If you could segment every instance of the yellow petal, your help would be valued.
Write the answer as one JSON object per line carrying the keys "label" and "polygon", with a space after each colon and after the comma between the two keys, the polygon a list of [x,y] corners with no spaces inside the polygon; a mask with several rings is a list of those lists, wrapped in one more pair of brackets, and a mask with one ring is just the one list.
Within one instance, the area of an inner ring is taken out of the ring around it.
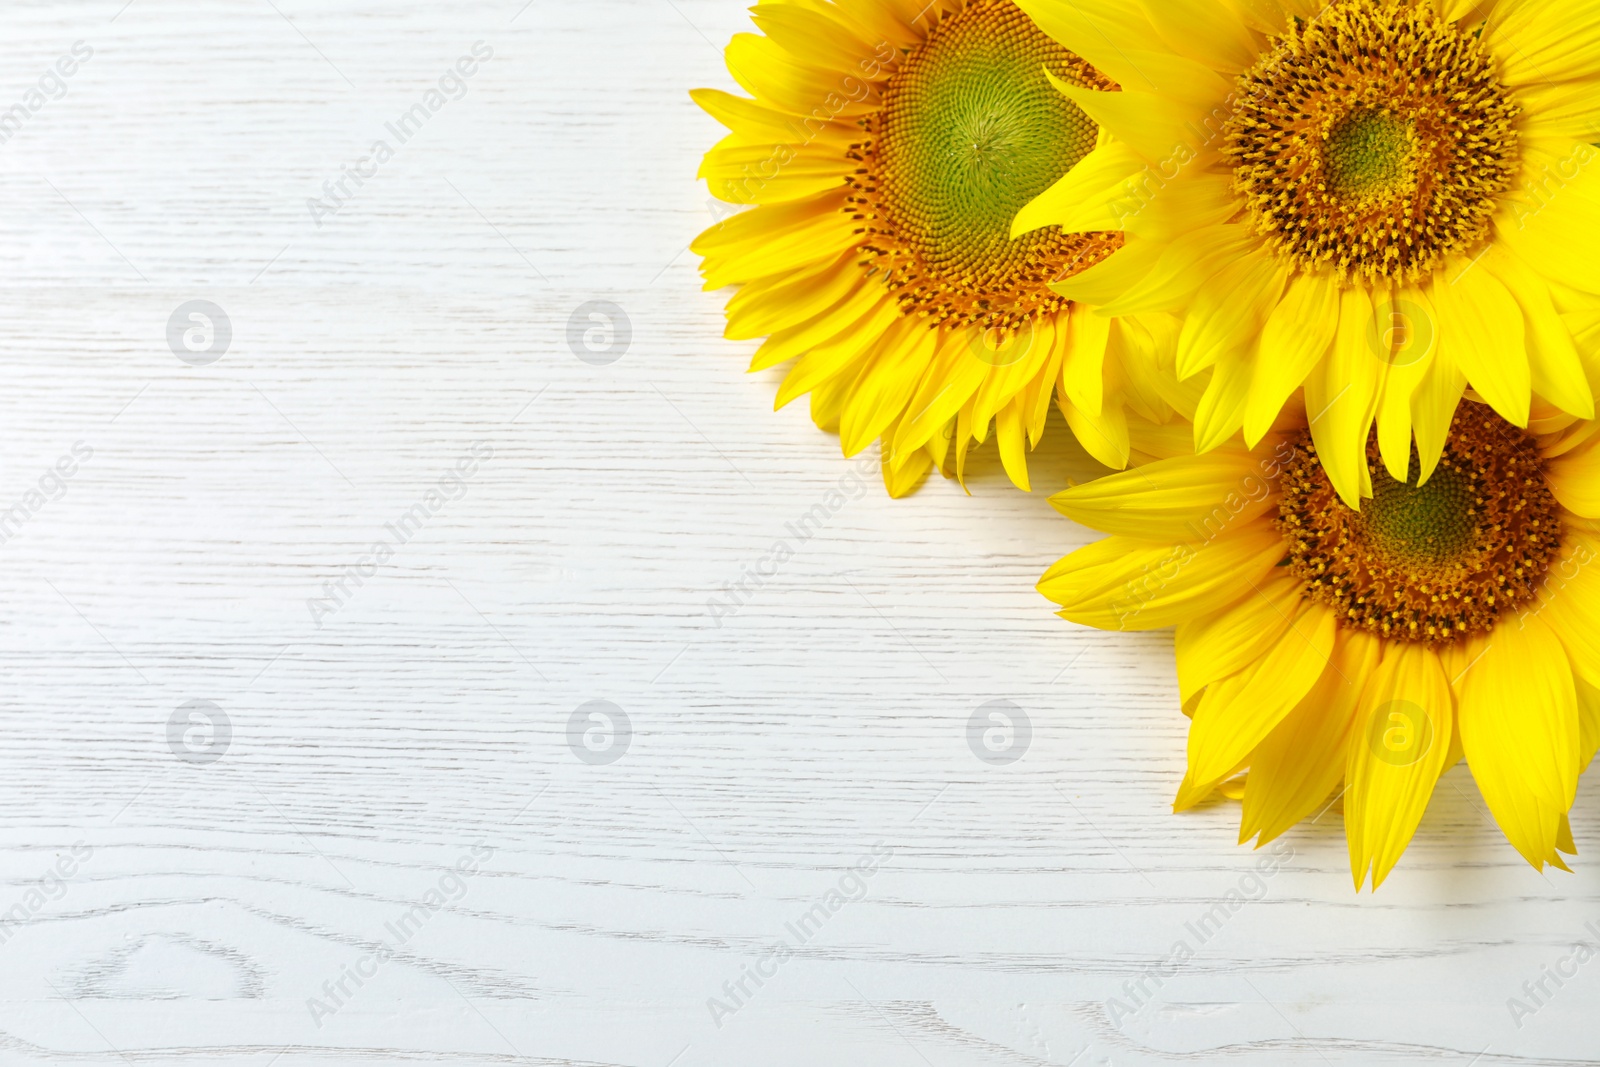
{"label": "yellow petal", "polygon": [[886,292],[870,280],[865,284],[830,307],[802,323],[779,330],[767,338],[754,354],[749,370],[756,371],[768,369],[803,353],[811,352],[835,340],[848,336],[856,339],[857,346],[864,350],[890,322],[899,317],[898,307]]}
{"label": "yellow petal", "polygon": [[1548,460],[1545,465],[1545,476],[1554,494],[1563,507],[1577,515],[1587,518],[1600,518],[1600,438],[1592,438],[1586,442]]}
{"label": "yellow petal", "polygon": [[1242,355],[1257,341],[1263,326],[1281,298],[1287,278],[1287,267],[1263,252],[1244,256],[1225,267],[1214,277],[1202,284],[1189,311],[1178,345],[1176,369],[1180,378],[1186,378],[1216,363],[1224,357]]}
{"label": "yellow petal", "polygon": [[1116,231],[1123,227],[1116,203],[1131,195],[1138,188],[1136,178],[1147,164],[1130,146],[1116,142],[1108,142],[1096,148],[1051,186],[1019,211],[1012,224],[1010,235],[1014,238],[1037,228],[1054,225],[1068,232]]}
{"label": "yellow petal", "polygon": [[1242,426],[1251,378],[1251,363],[1244,356],[1231,356],[1221,361],[1214,369],[1213,376],[1194,415],[1195,451],[1202,453],[1219,446],[1233,436]]}
{"label": "yellow petal", "polygon": [[738,204],[770,204],[797,200],[838,189],[846,176],[857,164],[845,157],[843,151],[831,145],[800,146],[778,143],[729,143],[725,141],[708,151],[697,175],[706,180],[712,195],[723,201]]}
{"label": "yellow petal", "polygon": [[1426,481],[1434,471],[1441,457],[1455,413],[1463,399],[1465,377],[1452,360],[1452,349],[1441,347],[1429,365],[1411,400],[1411,414],[1420,464],[1418,481]]}
{"label": "yellow petal", "polygon": [[841,426],[841,445],[847,457],[856,455],[887,430],[904,412],[912,393],[934,356],[939,334],[920,320],[907,317],[886,333],[859,373],[843,411]]}
{"label": "yellow petal", "polygon": [[1338,322],[1333,344],[1320,365],[1307,378],[1305,388],[1307,414],[1318,457],[1344,504],[1359,511],[1364,474],[1367,470],[1367,445],[1385,365],[1374,350],[1374,310],[1370,294],[1363,287],[1351,287],[1339,293]]}
{"label": "yellow petal", "polygon": [[1460,730],[1466,757],[1490,811],[1513,844],[1536,868],[1553,849],[1552,828],[1539,812],[1566,812],[1575,796],[1579,766],[1580,731],[1576,693],[1565,648],[1539,615],[1502,622],[1481,643],[1482,653],[1458,685]]}
{"label": "yellow petal", "polygon": [[[1247,226],[1224,224],[1194,231],[1162,247],[1161,256],[1154,266],[1146,269],[1136,281],[1111,299],[1094,300],[1086,293],[1080,297],[1070,285],[1052,286],[1062,295],[1101,304],[1102,314],[1119,315],[1178,310],[1189,301],[1202,283],[1230,264],[1252,253],[1258,242]],[[1111,257],[1111,263],[1135,246],[1131,237],[1129,245]],[[1146,249],[1157,242],[1139,241],[1139,247]],[[1088,277],[1103,264],[1083,273]],[[1142,259],[1148,259],[1148,252],[1141,252]]]}
{"label": "yellow petal", "polygon": [[1486,256],[1485,264],[1505,286],[1521,308],[1526,326],[1526,346],[1530,364],[1532,388],[1540,396],[1579,418],[1593,418],[1595,411],[1594,397],[1570,331],[1555,309],[1548,284],[1510,255]]}
{"label": "yellow petal", "polygon": [[1096,461],[1117,471],[1128,465],[1130,456],[1129,430],[1125,411],[1120,405],[1103,407],[1099,414],[1091,415],[1074,406],[1069,399],[1058,394],[1058,407],[1077,440]]}
{"label": "yellow petal", "polygon": [[881,467],[886,490],[892,498],[898,499],[909,495],[920,487],[933,465],[933,461],[926,451],[918,449],[908,461],[897,467],[892,466],[886,457]]}
{"label": "yellow petal", "polygon": [[1025,492],[1031,491],[1031,484],[1028,476],[1026,462],[1026,436],[1020,401],[1014,401],[1001,409],[996,415],[996,439],[1005,471],[1015,486]]}
{"label": "yellow petal", "polygon": [[1176,457],[1076,485],[1052,497],[1050,502],[1060,512],[1079,523],[1107,533],[1172,542],[1201,542],[1255,521],[1276,507],[1269,456],[1255,457],[1236,444],[1207,454]]}
{"label": "yellow petal", "polygon": [[1057,325],[1066,321],[1064,317],[1042,317],[1032,321],[997,350],[992,347],[979,327],[969,327],[969,347],[982,362],[988,360],[991,364],[973,399],[973,417],[978,426],[986,425],[1000,409],[1025,390],[1050,362],[1057,343]]}
{"label": "yellow petal", "polygon": [[901,318],[898,306],[892,301],[880,301],[859,321],[832,338],[814,347],[791,368],[780,386],[775,399],[775,408],[779,409],[837,374],[848,373],[861,361],[881,338],[883,332]]}
{"label": "yellow petal", "polygon": [[897,452],[907,452],[921,448],[942,431],[961,408],[970,400],[990,369],[973,354],[962,331],[946,331],[933,362],[907,405],[907,416],[899,425],[892,449]]}
{"label": "yellow petal", "polygon": [[764,104],[802,116],[811,115],[814,109],[825,105],[831,117],[849,120],[869,114],[881,108],[882,100],[876,84],[862,80],[853,95],[844,92],[839,75],[824,68],[799,62],[775,41],[757,34],[742,33],[734,36],[724,52],[728,68],[740,86]]}
{"label": "yellow petal", "polygon": [[[1112,371],[1113,383],[1110,387],[1126,407],[1142,421],[1161,423],[1170,420],[1172,412],[1165,398],[1162,379],[1166,377],[1160,370],[1162,354],[1156,349],[1165,342],[1168,331],[1175,342],[1176,332],[1162,329],[1160,337],[1143,318],[1125,317],[1115,320],[1107,351],[1107,362]],[[1181,388],[1180,383],[1172,382],[1173,388]]]}
{"label": "yellow petal", "polygon": [[697,236],[690,249],[705,258],[702,268],[708,290],[802,267],[815,261],[835,259],[859,240],[847,215],[842,210],[845,195],[839,189],[791,202],[759,206],[729,217]]}
{"label": "yellow petal", "polygon": [[1052,326],[1055,342],[1040,372],[1032,378],[1017,401],[1023,405],[1024,423],[1029,441],[1036,447],[1042,437],[1048,417],[1052,397],[1056,394],[1061,370],[1070,341],[1071,315],[1068,311],[1056,315]]}
{"label": "yellow petal", "polygon": [[1194,136],[1186,126],[1186,116],[1179,110],[1169,106],[1163,97],[1151,93],[1130,90],[1118,91],[1102,91],[1069,84],[1051,75],[1052,84],[1100,126],[1147,160],[1159,161],[1169,156],[1176,145],[1183,144]]}
{"label": "yellow petal", "polygon": [[1236,74],[1251,66],[1258,56],[1259,48],[1243,21],[1216,0],[1140,0],[1147,16],[1170,49],[1219,71]]}
{"label": "yellow petal", "polygon": [[729,299],[726,310],[728,324],[724,332],[727,339],[742,340],[765,336],[803,323],[837,304],[864,282],[871,282],[852,268],[847,254],[820,271],[771,276],[743,286]]}
{"label": "yellow petal", "polygon": [[1499,61],[1509,85],[1540,86],[1573,78],[1592,82],[1600,73],[1600,29],[1593,7],[1585,0],[1521,0],[1515,3],[1502,2],[1497,5],[1484,32],[1484,42]]}
{"label": "yellow petal", "polygon": [[1164,175],[1178,169],[1174,163],[1166,161],[1154,165],[1136,201],[1126,201],[1120,205],[1124,232],[1130,236],[1172,241],[1202,228],[1226,223],[1238,213],[1240,206],[1229,177],[1224,174],[1179,172],[1179,176],[1169,179]]}
{"label": "yellow petal", "polygon": [[861,61],[870,59],[876,52],[869,43],[856,35],[848,25],[830,17],[821,10],[809,9],[790,3],[762,3],[751,8],[752,21],[768,37],[803,64],[822,66],[841,74],[857,77],[862,73]]}
{"label": "yellow petal", "polygon": [[1347,750],[1345,809],[1346,834],[1355,885],[1359,890],[1370,872],[1374,890],[1381,885],[1411,840],[1447,760],[1453,725],[1453,706],[1449,683],[1437,654],[1423,644],[1406,642],[1388,644],[1361,697]]}
{"label": "yellow petal", "polygon": [[1192,697],[1210,684],[1243,671],[1265,657],[1287,631],[1305,599],[1304,583],[1279,569],[1262,581],[1258,590],[1243,592],[1238,602],[1217,613],[1182,622],[1176,629],[1174,644],[1181,703],[1187,705]]}
{"label": "yellow petal", "polygon": [[841,21],[854,22],[857,27],[857,36],[864,40],[885,43],[895,48],[910,48],[920,44],[926,36],[930,20],[937,17],[937,5],[923,0],[865,0],[846,9],[829,3],[832,17]]}
{"label": "yellow petal", "polygon": [[1438,321],[1429,298],[1419,287],[1411,286],[1392,293],[1374,294],[1374,327],[1376,336],[1388,338],[1389,343],[1379,348],[1388,352],[1377,408],[1378,439],[1385,466],[1394,479],[1405,482],[1409,477],[1412,442],[1412,398],[1427,375],[1438,355]]}
{"label": "yellow petal", "polygon": [[1364,632],[1343,632],[1333,652],[1333,661],[1314,687],[1250,755],[1250,780],[1245,785],[1245,803],[1240,819],[1240,844],[1256,836],[1258,849],[1310,814],[1322,814],[1331,804],[1330,797],[1344,777],[1350,733],[1364,685],[1378,663],[1379,641]]}
{"label": "yellow petal", "polygon": [[1177,805],[1180,809],[1200,799],[1240,764],[1301,701],[1322,676],[1332,659],[1337,623],[1334,612],[1316,601],[1304,601],[1289,628],[1267,654],[1242,672],[1208,686],[1195,712],[1188,741],[1188,770]]}
{"label": "yellow petal", "polygon": [[1129,291],[1154,270],[1166,251],[1166,243],[1129,237],[1122,248],[1090,268],[1063,280],[1050,283],[1050,290],[1070,300],[1097,307],[1107,304]]}
{"label": "yellow petal", "polygon": [[1339,290],[1331,273],[1321,272],[1296,276],[1268,318],[1261,339],[1246,410],[1244,426],[1246,444],[1253,447],[1267,433],[1289,396],[1296,390],[1319,363],[1333,341],[1339,322]]}
{"label": "yellow petal", "polygon": [[1593,687],[1600,688],[1600,543],[1589,533],[1569,533],[1561,554],[1549,570],[1535,602],[1519,616],[1519,623],[1531,615],[1537,615],[1561,641],[1569,656],[1572,673]]}
{"label": "yellow petal", "polygon": [[1160,544],[1113,536],[1079,550],[1054,564],[1041,579],[1038,591],[1062,607],[1059,615],[1071,621],[1110,630],[1154,630],[1222,609],[1262,582],[1284,555],[1283,539],[1270,524],[1258,523],[1199,546]]}
{"label": "yellow petal", "polygon": [[1356,630],[1341,633],[1329,668],[1295,709],[1273,730],[1252,755],[1241,815],[1241,842],[1258,836],[1257,847],[1265,845],[1307,816],[1324,811],[1346,772],[1347,744],[1365,681],[1378,664],[1380,641]]}
{"label": "yellow petal", "polygon": [[1527,175],[1531,189],[1506,200],[1506,207],[1494,216],[1495,237],[1527,265],[1545,277],[1591,294],[1600,294],[1600,259],[1587,252],[1600,238],[1600,167],[1593,165],[1600,160],[1600,151],[1585,142],[1572,145],[1557,163],[1558,173],[1553,179],[1541,174]]}
{"label": "yellow petal", "polygon": [[1543,137],[1586,138],[1600,136],[1600,103],[1595,90],[1595,79],[1600,69],[1592,66],[1590,76],[1579,83],[1555,84],[1545,81],[1517,87],[1517,99],[1524,109],[1525,120],[1530,133]]}
{"label": "yellow petal", "polygon": [[1290,0],[1286,3],[1275,0],[1230,0],[1230,4],[1249,27],[1264,35],[1281,36],[1286,32],[1293,18],[1297,16],[1303,19],[1308,19],[1317,13],[1314,7],[1306,7],[1310,0]]}
{"label": "yellow petal", "polygon": [[832,121],[823,121],[814,117],[801,118],[763,105],[758,102],[715,89],[696,89],[690,91],[691,98],[704,110],[745,142],[762,142],[797,145],[811,143],[832,145],[841,155],[860,138],[860,128],[854,124]]}
{"label": "yellow petal", "polygon": [[1600,690],[1574,675],[1578,707],[1579,727],[1579,765],[1580,773],[1589,766],[1600,747]]}
{"label": "yellow petal", "polygon": [[1520,305],[1489,270],[1474,265],[1450,278],[1442,273],[1435,278],[1431,296],[1439,316],[1441,348],[1474,388],[1504,419],[1520,427],[1527,427],[1531,394],[1531,378],[1525,345],[1526,327]]}
{"label": "yellow petal", "polygon": [[1128,55],[1131,51],[1148,47],[1154,32],[1145,19],[1124,0],[1020,0],[1018,6],[1030,16],[1042,31],[1071,51],[1086,59],[1119,83],[1127,85],[1142,78],[1140,65]]}
{"label": "yellow petal", "polygon": [[1099,415],[1104,401],[1104,365],[1112,320],[1079,305],[1073,307],[1070,315],[1069,340],[1063,348],[1064,357],[1060,370],[1060,387],[1076,407],[1090,415]]}

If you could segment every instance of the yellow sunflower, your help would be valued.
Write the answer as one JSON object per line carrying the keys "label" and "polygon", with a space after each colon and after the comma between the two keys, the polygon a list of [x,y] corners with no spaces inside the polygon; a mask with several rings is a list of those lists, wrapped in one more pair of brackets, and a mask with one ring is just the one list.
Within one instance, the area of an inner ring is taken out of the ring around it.
{"label": "yellow sunflower", "polygon": [[1122,93],[1062,82],[1060,89],[1110,134],[1094,152],[1017,216],[1013,230],[1122,232],[1126,245],[1098,266],[1054,285],[1057,292],[1119,314],[1155,309],[1186,313],[1175,362],[1181,377],[1202,376],[1207,387],[1195,421],[1195,447],[1205,452],[1243,431],[1252,446],[1266,435],[1280,410],[1300,392],[1320,455],[1342,500],[1355,507],[1371,481],[1364,461],[1369,430],[1376,422],[1381,457],[1392,478],[1405,478],[1414,438],[1425,477],[1439,460],[1455,408],[1467,387],[1516,426],[1528,426],[1532,395],[1582,419],[1594,416],[1595,354],[1575,344],[1567,317],[1600,295],[1600,166],[1600,8],[1586,0],[1020,0],[1042,29],[1121,84]]}
{"label": "yellow sunflower", "polygon": [[1052,394],[1087,449],[1101,462],[1120,469],[1130,458],[1125,410],[1158,422],[1168,415],[1155,377],[1136,370],[1172,358],[1177,320],[1112,321],[1052,292],[1047,285],[1101,263],[1123,243],[1119,233],[1069,233],[1048,225],[1013,239],[1009,228],[1015,213],[1091,153],[1100,134],[1096,124],[1051,84],[1115,90],[1101,73],[1042,34],[1011,0],[781,0],[752,8],[759,34],[737,34],[726,51],[729,70],[749,98],[704,88],[691,95],[732,132],[707,154],[700,172],[718,199],[751,208],[725,218],[694,241],[708,289],[739,285],[727,308],[729,339],[765,338],[751,362],[753,372],[796,360],[778,391],[779,408],[808,392],[816,425],[839,435],[847,456],[881,439],[886,486],[896,496],[913,490],[933,466],[960,478],[970,447],[994,433],[1005,469],[1018,487],[1029,488],[1026,454],[1044,432]]}
{"label": "yellow sunflower", "polygon": [[[1441,773],[1465,755],[1489,810],[1514,847],[1539,870],[1575,851],[1567,819],[1580,773],[1600,745],[1600,424],[1559,417],[1524,432],[1478,401],[1468,401],[1452,417],[1433,477],[1419,485],[1416,450],[1406,482],[1375,465],[1372,496],[1359,512],[1341,502],[1310,431],[1275,432],[1251,451],[1234,441],[1208,453],[1167,458],[1067,490],[1052,499],[1063,514],[1112,535],[1060,560],[1038,586],[1071,621],[1108,629],[1144,630],[1174,626],[1181,705],[1190,718],[1187,769],[1174,809],[1186,810],[1217,790],[1233,792],[1244,770],[1241,838],[1264,844],[1341,795],[1355,885],[1381,884],[1407,846]],[[1366,455],[1376,465],[1380,446],[1373,434]]]}

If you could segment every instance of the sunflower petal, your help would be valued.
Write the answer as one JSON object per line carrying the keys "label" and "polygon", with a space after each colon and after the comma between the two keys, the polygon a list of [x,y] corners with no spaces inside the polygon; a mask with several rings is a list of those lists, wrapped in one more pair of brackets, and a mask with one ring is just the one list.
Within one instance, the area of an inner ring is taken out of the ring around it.
{"label": "sunflower petal", "polygon": [[1371,874],[1373,890],[1380,886],[1408,845],[1425,810],[1449,752],[1453,721],[1451,689],[1438,655],[1424,645],[1400,642],[1386,648],[1360,699],[1347,751],[1345,809],[1345,826],[1353,877],[1358,890]]}
{"label": "sunflower petal", "polygon": [[1256,254],[1240,258],[1201,286],[1190,309],[1178,344],[1176,368],[1179,378],[1186,378],[1230,355],[1240,355],[1251,347],[1280,300],[1288,275],[1287,269],[1270,255]]}
{"label": "sunflower petal", "polygon": [[1337,623],[1334,612],[1316,601],[1304,601],[1287,631],[1265,656],[1240,673],[1208,686],[1193,717],[1188,744],[1188,771],[1176,805],[1180,810],[1201,799],[1236,768],[1307,695],[1327,670],[1333,655]]}
{"label": "sunflower petal", "polygon": [[1537,394],[1575,416],[1586,419],[1594,417],[1595,407],[1593,393],[1569,329],[1554,307],[1549,286],[1513,257],[1502,255],[1486,259],[1486,264],[1502,282],[1521,308],[1526,325],[1526,346],[1530,364],[1532,387]]}
{"label": "sunflower petal", "polygon": [[1071,51],[1086,59],[1119,83],[1127,85],[1141,80],[1140,68],[1136,61],[1128,57],[1130,52],[1147,46],[1154,31],[1145,20],[1123,0],[1018,0],[1018,5],[1044,32]]}
{"label": "sunflower petal", "polygon": [[1519,0],[1513,3],[1503,1],[1497,5],[1483,34],[1485,44],[1500,60],[1507,83],[1516,86],[1537,86],[1570,79],[1593,80],[1600,75],[1600,23],[1596,20],[1593,7],[1585,0]]}
{"label": "sunflower petal", "polygon": [[1431,291],[1440,318],[1440,345],[1474,388],[1504,419],[1519,427],[1527,427],[1531,395],[1531,374],[1525,346],[1526,329],[1521,308],[1508,290],[1487,270],[1471,266],[1451,280],[1439,274]]}
{"label": "sunflower petal", "polygon": [[1187,705],[1191,698],[1210,684],[1243,671],[1262,658],[1283,638],[1305,598],[1304,583],[1280,570],[1264,579],[1257,590],[1242,592],[1237,602],[1221,611],[1187,620],[1177,626],[1174,642],[1181,703]]}
{"label": "sunflower petal", "polygon": [[1370,295],[1364,288],[1352,287],[1339,294],[1338,323],[1333,344],[1320,365],[1306,378],[1305,393],[1308,420],[1319,460],[1345,505],[1359,510],[1367,464],[1367,443],[1385,367],[1374,352],[1374,310]]}
{"label": "sunflower petal", "polygon": [[1096,461],[1114,470],[1119,470],[1128,466],[1130,455],[1129,431],[1125,410],[1120,406],[1105,406],[1098,415],[1088,414],[1080,409],[1064,396],[1058,395],[1058,406],[1077,440]]}
{"label": "sunflower petal", "polygon": [[1411,399],[1411,414],[1420,465],[1418,479],[1425,482],[1432,474],[1441,458],[1455,414],[1463,399],[1466,379],[1454,362],[1449,349],[1441,349],[1432,360]]}
{"label": "sunflower petal", "polygon": [[1169,48],[1180,55],[1186,56],[1219,71],[1230,73],[1241,72],[1255,62],[1259,49],[1243,21],[1216,0],[1140,0],[1147,16]]}
{"label": "sunflower petal", "polygon": [[1266,473],[1267,460],[1254,457],[1236,445],[1205,454],[1176,457],[1077,485],[1050,498],[1057,511],[1084,525],[1107,533],[1175,542],[1198,542],[1247,525],[1277,506]]}
{"label": "sunflower petal", "polygon": [[1039,592],[1062,607],[1059,614],[1070,621],[1109,630],[1151,630],[1169,627],[1194,616],[1222,609],[1239,598],[1241,588],[1260,584],[1284,556],[1282,537],[1268,524],[1256,524],[1198,546],[1165,544],[1114,536],[1082,548],[1054,564],[1038,583]]}
{"label": "sunflower petal", "polygon": [[1380,641],[1359,631],[1341,634],[1330,668],[1296,708],[1270,733],[1253,754],[1242,809],[1240,842],[1258,837],[1257,848],[1268,843],[1307,816],[1330,804],[1328,799],[1346,774],[1346,751],[1364,682],[1376,666],[1380,655]]}
{"label": "sunflower petal", "polygon": [[[1195,230],[1166,245],[1153,241],[1139,241],[1141,265],[1150,258],[1149,248],[1161,248],[1160,258],[1112,300],[1095,300],[1068,284],[1052,286],[1062,295],[1101,304],[1102,314],[1118,315],[1179,310],[1193,295],[1203,282],[1225,266],[1247,254],[1256,242],[1248,228],[1232,223]],[[1114,262],[1136,243],[1130,238],[1129,245],[1106,262]],[[1100,269],[1103,264],[1083,273],[1085,277]]]}
{"label": "sunflower petal", "polygon": [[1554,851],[1553,830],[1544,814],[1566,812],[1575,796],[1580,758],[1580,727],[1576,693],[1565,648],[1539,615],[1503,622],[1481,641],[1482,652],[1458,685],[1460,730],[1466,757],[1490,811],[1515,847],[1537,868]]}
{"label": "sunflower petal", "polygon": [[841,444],[846,457],[856,455],[891,427],[904,413],[912,393],[934,356],[939,334],[916,319],[905,318],[886,334],[860,372],[844,407],[841,425]]}
{"label": "sunflower petal", "polygon": [[996,439],[1003,466],[1009,478],[1016,487],[1025,492],[1031,491],[1031,483],[1028,475],[1026,462],[1027,442],[1020,398],[1004,406],[996,415]]}
{"label": "sunflower petal", "polygon": [[1290,395],[1300,386],[1332,345],[1340,318],[1339,290],[1331,274],[1320,273],[1295,276],[1268,318],[1262,336],[1251,385],[1244,423],[1246,445],[1253,446],[1267,433]]}
{"label": "sunflower petal", "polygon": [[1092,151],[1056,182],[1018,212],[1012,223],[1011,234],[1013,238],[1044,226],[1057,226],[1068,232],[1120,231],[1122,226],[1119,202],[1137,190],[1136,176],[1146,167],[1145,162],[1129,145],[1108,141]]}
{"label": "sunflower petal", "polygon": [[1222,360],[1216,367],[1194,415],[1195,450],[1202,453],[1219,446],[1240,430],[1244,417],[1251,379],[1251,362],[1243,356],[1232,356]]}

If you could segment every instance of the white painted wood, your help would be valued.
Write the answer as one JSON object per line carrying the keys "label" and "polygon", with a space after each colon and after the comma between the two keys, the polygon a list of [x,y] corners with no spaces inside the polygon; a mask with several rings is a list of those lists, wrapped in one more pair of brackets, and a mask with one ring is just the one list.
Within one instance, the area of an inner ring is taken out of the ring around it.
{"label": "white painted wood", "polygon": [[[304,0],[20,2],[0,13],[0,111],[82,40],[94,54],[0,151],[0,512],[25,496],[74,445],[93,454],[0,548],[0,811],[0,1063],[340,1066],[364,1063],[1009,1067],[1013,1065],[1595,1063],[1600,964],[1587,965],[1519,1028],[1506,1003],[1600,924],[1600,870],[1586,854],[1574,876],[1532,874],[1491,828],[1465,769],[1450,772],[1401,870],[1377,897],[1352,895],[1336,814],[1294,833],[1272,879],[1255,883],[1230,804],[1170,815],[1184,751],[1167,635],[1090,634],[1059,622],[1031,587],[1046,564],[1091,536],[1006,485],[991,457],[966,495],[941,483],[902,503],[854,490],[853,468],[797,409],[771,414],[774,377],[742,374],[750,346],[720,340],[720,295],[700,293],[687,241],[713,217],[692,173],[717,130],[686,98],[692,85],[729,85],[716,47],[746,21],[726,0],[309,4]],[[306,206],[480,40],[494,56],[321,227]],[[989,767],[967,747],[968,717],[990,700],[1013,700],[1032,719],[1032,743],[1019,763]],[[167,318],[195,298],[224,308],[234,334],[222,359],[192,367],[168,349]],[[608,367],[580,362],[566,344],[568,317],[591,299],[625,308],[632,344]],[[568,718],[595,699],[625,710],[633,736],[614,763],[582,762],[568,746]],[[177,759],[167,721],[189,701],[213,701],[233,731],[215,763]],[[465,488],[374,570],[371,547],[480,442]],[[706,604],[781,540],[797,550],[736,614],[715,619]],[[1107,1005],[1183,939],[1196,953],[1128,1017]],[[1045,492],[1090,467],[1059,428],[1036,465]],[[337,611],[314,622],[306,601],[360,565],[372,572]],[[774,973],[727,1019],[707,1007],[756,964]],[[357,964],[374,973],[324,1019],[307,1006]],[[787,530],[839,487],[851,497],[803,544]],[[1600,807],[1586,788],[1572,819],[1585,854],[1600,846]],[[1190,928],[1239,887],[1254,899],[1201,940]],[[850,900],[802,940],[789,927],[841,886]]]}

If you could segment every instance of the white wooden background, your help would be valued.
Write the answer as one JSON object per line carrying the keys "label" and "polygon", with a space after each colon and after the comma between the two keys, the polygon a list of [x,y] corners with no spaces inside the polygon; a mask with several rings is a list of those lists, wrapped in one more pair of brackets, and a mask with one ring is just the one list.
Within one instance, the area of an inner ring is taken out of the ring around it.
{"label": "white wooden background", "polygon": [[[719,46],[747,23],[737,0],[91,0],[9,0],[0,16],[0,110],[20,101],[79,40],[94,54],[0,151],[0,507],[33,511],[0,549],[0,958],[0,1065],[600,1064],[633,1067],[1007,1067],[1011,1065],[1600,1064],[1600,964],[1585,964],[1532,1016],[1514,1020],[1506,1002],[1600,928],[1600,800],[1586,788],[1573,815],[1579,871],[1540,878],[1499,839],[1463,767],[1448,774],[1401,869],[1377,896],[1353,894],[1336,814],[1291,834],[1285,865],[1258,893],[1232,804],[1170,815],[1185,742],[1166,634],[1108,635],[1068,627],[1032,589],[1044,566],[1091,535],[1052,515],[1044,496],[1090,466],[1056,428],[1030,497],[1011,490],[991,458],[966,495],[940,482],[903,503],[853,491],[852,468],[797,407],[772,415],[774,377],[743,374],[751,345],[720,340],[720,294],[701,294],[687,241],[715,217],[692,173],[718,129],[686,97],[693,85],[729,86]],[[320,227],[306,206],[479,40],[494,59]],[[307,607],[478,442],[493,458],[320,627]],[[734,615],[713,619],[706,604],[841,485],[848,500]],[[1023,759],[993,767],[968,747],[968,718],[990,700],[1012,700],[1033,723]],[[220,360],[195,367],[168,347],[168,317],[196,298],[222,307],[234,334]],[[443,885],[447,902],[328,1018],[307,1004],[393,937],[386,930]],[[575,358],[566,324],[591,299],[624,308],[633,336],[623,357],[603,367]],[[613,763],[583,762],[568,744],[568,719],[591,699],[623,708],[633,736]],[[804,946],[786,930],[876,849],[888,858]],[[1198,951],[1128,1016],[1107,1004],[1182,938]],[[785,939],[792,957],[728,1018],[707,1007]],[[188,701],[212,701],[231,723],[231,739],[167,726]],[[1252,899],[1202,944],[1189,928],[1240,886]],[[93,454],[62,487],[47,474],[78,443]],[[490,857],[459,883],[449,872],[476,847]]]}

